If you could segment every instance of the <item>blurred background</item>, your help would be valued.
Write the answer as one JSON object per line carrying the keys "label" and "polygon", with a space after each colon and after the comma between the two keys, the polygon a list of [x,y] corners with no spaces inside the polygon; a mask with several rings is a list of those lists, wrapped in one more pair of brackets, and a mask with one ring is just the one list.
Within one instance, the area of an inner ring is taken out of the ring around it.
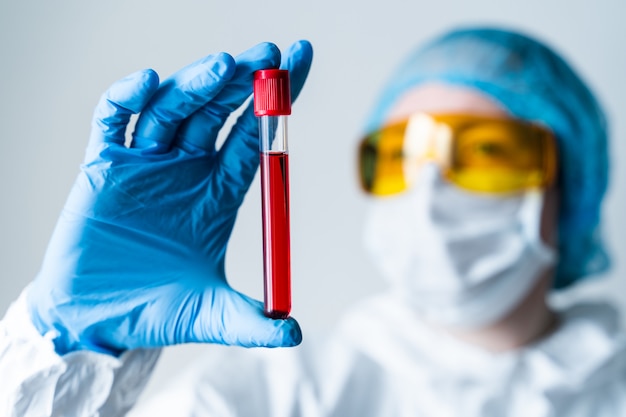
{"label": "blurred background", "polygon": [[[236,54],[261,41],[271,41],[284,48],[297,39],[310,39],[316,52],[309,79],[290,118],[290,157],[291,161],[293,314],[303,326],[305,340],[323,336],[345,309],[357,300],[383,288],[383,282],[365,256],[361,240],[366,197],[357,188],[355,149],[365,119],[383,84],[396,64],[420,42],[456,25],[485,24],[516,28],[542,39],[562,54],[583,76],[606,108],[611,124],[612,179],[604,210],[604,232],[615,264],[611,272],[554,298],[555,303],[567,303],[583,298],[609,298],[626,311],[626,116],[626,51],[624,46],[626,5],[622,0],[513,1],[491,0],[386,1],[328,0],[305,1],[273,0],[267,2],[190,0],[164,1],[68,1],[0,0],[0,196],[0,316],[36,274],[54,225],[79,168],[90,129],[91,112],[102,92],[114,81],[140,68],[154,68],[163,79],[179,68],[207,54],[220,51]],[[228,251],[227,272],[232,286],[261,300],[262,296],[262,261],[259,182],[257,177],[240,211]],[[146,393],[153,392],[180,367],[214,347],[196,345],[167,348]]]}

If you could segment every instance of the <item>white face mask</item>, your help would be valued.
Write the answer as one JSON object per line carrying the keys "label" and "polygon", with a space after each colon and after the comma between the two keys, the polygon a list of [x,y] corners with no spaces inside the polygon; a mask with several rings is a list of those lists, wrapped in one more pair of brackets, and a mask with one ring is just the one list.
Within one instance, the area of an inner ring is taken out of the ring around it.
{"label": "white face mask", "polygon": [[373,199],[365,229],[365,243],[374,261],[395,289],[405,296],[427,319],[443,324],[464,327],[481,327],[492,323],[505,316],[525,297],[547,268],[555,263],[555,251],[543,243],[539,234],[543,195],[542,191],[536,190],[505,197],[476,194],[462,190],[442,179],[438,167],[429,164],[420,172],[420,179],[410,192],[394,197]]}

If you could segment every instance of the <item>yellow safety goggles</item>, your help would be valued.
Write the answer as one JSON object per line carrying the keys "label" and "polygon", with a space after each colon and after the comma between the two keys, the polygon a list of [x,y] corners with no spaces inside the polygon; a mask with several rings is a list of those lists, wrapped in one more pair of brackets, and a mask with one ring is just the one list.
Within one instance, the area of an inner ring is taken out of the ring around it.
{"label": "yellow safety goggles", "polygon": [[520,120],[473,115],[416,113],[407,120],[388,125],[366,136],[361,142],[359,148],[359,170],[362,187],[366,192],[380,196],[396,194],[409,189],[418,177],[420,169],[426,162],[435,162],[441,166],[443,177],[460,187],[472,191],[490,193],[509,193],[531,188],[546,187],[553,183],[556,173],[557,158],[555,141],[551,131],[536,124]]}

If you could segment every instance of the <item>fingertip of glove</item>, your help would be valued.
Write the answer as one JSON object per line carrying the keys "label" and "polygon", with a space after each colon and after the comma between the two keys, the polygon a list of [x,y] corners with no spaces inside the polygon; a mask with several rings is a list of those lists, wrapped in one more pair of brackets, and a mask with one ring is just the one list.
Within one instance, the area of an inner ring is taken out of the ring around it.
{"label": "fingertip of glove", "polygon": [[254,332],[256,336],[252,338],[250,346],[275,348],[276,347],[292,347],[300,344],[302,340],[302,333],[298,321],[292,317],[288,317],[284,319],[273,319],[266,316],[263,312],[262,304],[258,301],[253,304],[257,321],[256,329],[260,332]]}
{"label": "fingertip of glove", "polygon": [[313,53],[313,48],[311,42],[307,40],[303,39],[297,41],[293,44],[295,48],[297,48],[302,51],[308,53],[306,54],[312,55]]}
{"label": "fingertip of glove", "polygon": [[287,344],[284,346],[291,347],[296,346],[302,343],[302,332],[298,322],[294,318],[289,318],[286,320],[290,321],[291,326],[288,335],[286,339]]}
{"label": "fingertip of glove", "polygon": [[123,78],[112,85],[105,94],[105,98],[110,102],[134,113],[140,112],[152,96],[159,86],[159,76],[153,69],[144,69],[135,72]]}
{"label": "fingertip of glove", "polygon": [[272,42],[261,42],[252,49],[257,49],[262,52],[269,55],[273,55],[280,56],[280,50],[276,44]]}
{"label": "fingertip of glove", "polygon": [[159,86],[160,82],[159,76],[155,70],[151,69],[145,69],[138,72],[141,74],[141,86],[139,89],[139,95],[143,97],[142,103],[140,104],[141,108],[137,109],[134,109],[136,113],[142,110],[152,96],[157,90]]}
{"label": "fingertip of glove", "polygon": [[229,54],[225,52],[219,52],[213,56],[211,67],[212,71],[218,76],[223,79],[229,80],[234,75],[236,68],[236,63],[235,59]]}
{"label": "fingertip of glove", "polygon": [[144,69],[138,72],[142,78],[143,84],[148,91],[152,90],[154,91],[158,88],[160,81],[159,77],[156,71],[150,68]]}
{"label": "fingertip of glove", "polygon": [[292,44],[289,48],[288,52],[283,59],[285,59],[293,61],[293,58],[297,58],[299,62],[304,62],[308,63],[312,60],[313,54],[313,48],[311,43],[307,40],[298,40]]}
{"label": "fingertip of glove", "polygon": [[159,84],[159,77],[155,70],[150,68],[137,71],[123,78],[113,85],[121,85],[128,86],[129,84],[134,87],[134,91],[137,93],[154,91],[158,88]]}
{"label": "fingertip of glove", "polygon": [[281,54],[280,50],[276,44],[269,42],[262,42],[250,48],[239,55],[238,55],[236,59],[240,65],[253,71],[259,69],[279,68],[281,58]]}
{"label": "fingertip of glove", "polygon": [[271,319],[276,327],[276,331],[274,336],[270,343],[265,346],[269,347],[293,347],[299,345],[302,341],[302,334],[301,329],[297,321],[290,317],[286,319],[276,320]]}
{"label": "fingertip of glove", "polygon": [[289,70],[291,74],[291,91],[292,101],[296,100],[308,76],[311,67],[313,56],[313,49],[311,43],[306,40],[299,40],[291,45],[287,53],[283,55],[281,67]]}
{"label": "fingertip of glove", "polygon": [[[283,319],[274,319],[267,317],[264,313],[263,303],[250,297],[226,287],[223,294],[211,296],[221,300],[221,314],[216,311],[210,314],[214,328],[222,329],[212,335],[206,334],[203,340],[216,342],[224,344],[251,348],[256,347],[289,347],[299,345],[302,340],[302,334],[299,324],[294,318],[290,317]],[[216,318],[218,325],[214,324]]]}

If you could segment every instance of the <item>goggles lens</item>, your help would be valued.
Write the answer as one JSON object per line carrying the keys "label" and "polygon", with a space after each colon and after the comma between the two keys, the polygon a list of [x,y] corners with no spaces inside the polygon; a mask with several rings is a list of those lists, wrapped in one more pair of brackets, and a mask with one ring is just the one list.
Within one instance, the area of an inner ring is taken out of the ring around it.
{"label": "goggles lens", "polygon": [[388,125],[366,136],[361,142],[359,148],[359,168],[362,187],[366,192],[380,196],[396,194],[406,190],[417,180],[422,165],[435,162],[441,166],[444,178],[462,188],[472,191],[490,193],[506,193],[548,186],[554,181],[557,161],[555,142],[550,131],[536,124],[514,119],[492,118],[473,115],[433,115],[418,113],[404,121]]}

